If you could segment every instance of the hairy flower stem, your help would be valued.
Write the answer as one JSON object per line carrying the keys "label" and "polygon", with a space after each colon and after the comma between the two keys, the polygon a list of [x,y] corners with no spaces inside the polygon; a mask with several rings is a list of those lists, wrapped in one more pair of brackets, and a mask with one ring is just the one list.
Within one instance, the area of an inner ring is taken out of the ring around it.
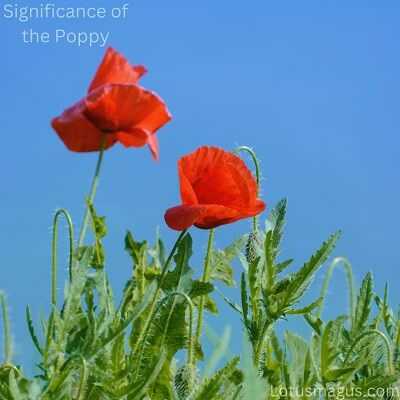
{"label": "hairy flower stem", "polygon": [[[146,338],[153,319],[156,314],[156,306],[157,300],[161,291],[162,285],[169,268],[170,264],[175,253],[181,241],[186,234],[186,230],[181,232],[181,233],[175,243],[164,265],[159,279],[157,288],[152,301],[150,305],[148,316],[134,348],[131,355],[139,354],[139,359],[141,359],[143,351],[144,343],[145,338]],[[136,364],[140,366],[140,363]]]}
{"label": "hairy flower stem", "polygon": [[74,240],[73,225],[71,217],[67,210],[63,209],[56,210],[53,220],[53,232],[52,239],[51,262],[51,304],[56,307],[57,303],[57,274],[58,270],[57,261],[57,255],[58,233],[58,225],[59,217],[63,216],[66,220],[68,225],[69,241],[69,279],[71,283],[72,277],[72,268],[74,252]]}
{"label": "hairy flower stem", "polygon": [[356,339],[345,357],[344,364],[347,365],[350,357],[353,352],[360,343],[365,339],[370,336],[375,335],[379,336],[383,341],[386,348],[387,358],[387,371],[389,375],[395,375],[395,370],[393,364],[393,354],[390,342],[386,335],[382,332],[376,329],[372,329],[367,331],[363,333],[358,337]]}
{"label": "hairy flower stem", "polygon": [[[213,246],[214,236],[214,229],[211,229],[209,232],[208,242],[204,265],[203,275],[201,280],[205,283],[209,281],[210,276],[211,256]],[[201,296],[198,311],[198,316],[196,332],[196,343],[199,343],[202,330],[203,322],[203,316],[206,298],[206,296]]]}
{"label": "hairy flower stem", "polygon": [[100,172],[104,154],[105,135],[103,135],[100,148],[98,159],[96,165],[95,172],[93,178],[89,195],[87,199],[85,213],[78,240],[78,244],[77,248],[79,249],[83,244],[88,226],[90,214],[89,205],[94,203],[94,199],[96,194],[99,181]]}
{"label": "hairy flower stem", "polygon": [[347,283],[349,292],[349,309],[351,328],[352,330],[355,316],[355,305],[356,301],[354,291],[354,281],[352,269],[350,262],[346,258],[342,257],[336,257],[332,262],[328,270],[323,283],[320,296],[323,300],[316,314],[317,317],[320,318],[324,307],[324,303],[327,295],[329,286],[333,273],[337,266],[342,265],[344,269],[346,276]]}
{"label": "hairy flower stem", "polygon": [[[247,152],[251,157],[255,167],[255,171],[257,187],[257,195],[259,195],[260,189],[260,176],[261,178],[260,169],[260,163],[254,151],[254,150],[247,146],[240,146],[234,150],[237,153],[243,152]],[[253,219],[253,231],[257,233],[258,227],[258,216],[254,216]]]}
{"label": "hairy flower stem", "polygon": [[10,326],[8,309],[6,299],[4,294],[0,291],[0,303],[2,314],[3,320],[4,352],[4,364],[6,365],[11,363],[12,357],[12,343],[10,330]]}

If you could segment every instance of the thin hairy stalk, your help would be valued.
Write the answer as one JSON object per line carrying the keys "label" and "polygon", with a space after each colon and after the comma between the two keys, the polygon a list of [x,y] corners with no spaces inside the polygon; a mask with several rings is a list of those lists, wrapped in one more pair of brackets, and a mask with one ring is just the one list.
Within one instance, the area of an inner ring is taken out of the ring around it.
{"label": "thin hairy stalk", "polygon": [[65,220],[67,221],[69,238],[69,277],[70,283],[72,280],[73,256],[74,254],[74,236],[72,219],[69,213],[66,209],[60,209],[56,211],[53,220],[53,228],[51,258],[51,304],[56,307],[57,303],[57,274],[58,270],[57,259],[58,229],[59,217],[64,216]]}
{"label": "thin hairy stalk", "polygon": [[159,294],[160,294],[162,285],[171,262],[174,255],[181,241],[186,233],[186,229],[180,233],[180,234],[173,247],[163,267],[158,283],[157,288],[152,301],[150,305],[148,316],[134,348],[132,352],[133,356],[139,352],[140,358],[143,351],[144,338],[146,338],[152,321],[155,315],[155,308]]}
{"label": "thin hairy stalk", "polygon": [[6,299],[4,293],[0,292],[0,304],[2,312],[3,322],[3,336],[4,358],[4,364],[10,364],[12,360],[12,342],[10,330],[10,325],[8,309]]}
{"label": "thin hairy stalk", "polygon": [[178,296],[182,296],[187,303],[189,307],[189,322],[188,345],[188,353],[187,364],[193,367],[194,363],[193,364],[194,358],[193,359],[194,350],[193,330],[194,318],[194,306],[192,301],[189,296],[182,292],[173,292],[164,298],[162,300],[159,304],[157,308],[156,315],[160,309],[165,303],[168,300],[173,297],[174,299],[174,303],[171,308],[170,313],[168,317],[161,342],[161,348],[165,342],[170,322],[175,304],[175,298]]}
{"label": "thin hairy stalk", "polygon": [[347,354],[344,361],[344,365],[348,365],[347,364],[351,355],[357,346],[365,339],[370,336],[375,335],[379,336],[383,341],[386,348],[387,356],[387,363],[388,373],[392,376],[395,372],[393,364],[393,354],[390,342],[386,335],[382,332],[376,329],[372,329],[365,332],[360,335],[354,342]]}
{"label": "thin hairy stalk", "polygon": [[[255,167],[255,171],[257,186],[257,195],[259,194],[260,190],[260,182],[261,178],[260,169],[260,163],[254,151],[254,150],[247,146],[240,146],[234,150],[237,153],[243,152],[247,152],[251,157]],[[253,230],[255,233],[258,229],[258,216],[254,216],[252,220],[253,220]]]}
{"label": "thin hairy stalk", "polygon": [[[214,237],[214,229],[210,229],[209,234],[207,248],[205,257],[203,273],[201,281],[205,283],[209,282],[210,275],[211,257],[213,245]],[[198,317],[196,331],[196,343],[199,343],[202,330],[203,322],[203,318],[206,296],[201,296],[198,311]]]}
{"label": "thin hairy stalk", "polygon": [[317,312],[317,317],[320,318],[321,317],[324,306],[325,299],[327,294],[330,282],[334,271],[338,265],[342,265],[346,274],[346,278],[349,292],[349,310],[351,326],[352,327],[354,321],[355,311],[355,303],[354,284],[353,273],[352,269],[351,264],[346,258],[342,257],[336,257],[332,262],[327,272],[322,286],[320,298],[323,299],[321,304]]}
{"label": "thin hairy stalk", "polygon": [[101,144],[98,159],[96,165],[94,174],[89,194],[87,199],[85,212],[84,217],[79,236],[78,243],[78,250],[82,246],[84,241],[89,222],[90,213],[89,206],[91,204],[93,204],[94,200],[96,194],[99,181],[100,174],[104,153],[105,136],[104,134],[101,140]]}

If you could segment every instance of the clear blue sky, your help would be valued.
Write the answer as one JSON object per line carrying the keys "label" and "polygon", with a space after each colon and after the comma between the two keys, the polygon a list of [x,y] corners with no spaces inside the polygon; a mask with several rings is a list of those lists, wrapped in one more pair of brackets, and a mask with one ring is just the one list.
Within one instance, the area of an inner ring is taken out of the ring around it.
{"label": "clear blue sky", "polygon": [[[178,202],[176,159],[203,144],[213,144],[229,149],[241,144],[253,145],[262,161],[264,180],[262,194],[269,206],[286,195],[289,199],[289,217],[283,254],[302,262],[334,229],[343,229],[343,236],[335,254],[348,256],[353,263],[357,279],[372,269],[379,289],[389,280],[393,305],[398,303],[397,281],[399,276],[400,174],[399,104],[400,82],[400,4],[396,1],[379,2],[369,0],[346,2],[296,1],[158,1],[131,1],[128,19],[121,21],[35,21],[24,24],[0,18],[1,50],[0,122],[2,139],[0,202],[0,287],[8,293],[18,361],[30,364],[34,358],[24,321],[24,308],[29,302],[36,317],[47,308],[49,296],[50,227],[53,212],[58,207],[68,207],[78,225],[82,217],[84,196],[90,183],[96,155],[69,153],[50,128],[50,119],[83,96],[105,49],[62,44],[27,45],[22,43],[20,31],[25,28],[51,32],[58,28],[74,31],[112,31],[109,43],[134,62],[146,65],[149,71],[142,81],[144,86],[156,90],[167,102],[174,116],[173,122],[160,131],[161,161],[155,164],[146,149],[126,150],[118,145],[107,152],[96,204],[100,214],[107,214],[110,232],[107,239],[108,271],[117,292],[130,272],[130,262],[123,250],[123,235],[128,227],[140,239],[153,237],[157,226],[169,245],[176,236],[163,223],[164,209]],[[342,274],[338,272],[330,295],[332,316],[346,307]],[[247,230],[248,222],[243,222],[218,230],[216,241],[221,246]],[[222,316],[218,324],[213,318],[208,320],[219,333],[226,323],[238,328],[237,316],[221,303]],[[207,232],[193,231],[195,239],[195,267],[199,270]],[[83,5],[78,1],[56,1],[57,5]],[[235,349],[240,348],[240,334],[235,334]],[[35,6],[40,2],[20,1],[21,5]],[[109,5],[110,1],[94,2],[90,5]]]}

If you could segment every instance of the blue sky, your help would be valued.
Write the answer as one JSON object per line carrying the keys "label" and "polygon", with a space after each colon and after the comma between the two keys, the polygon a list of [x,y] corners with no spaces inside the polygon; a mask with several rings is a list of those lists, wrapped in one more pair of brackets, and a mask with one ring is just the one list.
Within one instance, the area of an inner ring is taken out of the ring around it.
{"label": "blue sky", "polygon": [[[0,287],[7,292],[10,304],[17,359],[29,365],[35,357],[27,338],[24,316],[25,304],[30,304],[36,317],[46,310],[49,299],[50,226],[53,212],[58,207],[68,207],[78,225],[82,217],[84,197],[87,191],[96,159],[96,154],[75,154],[67,151],[49,126],[51,118],[83,96],[104,51],[98,47],[91,48],[62,43],[24,44],[20,38],[23,28],[52,32],[56,29],[75,31],[111,31],[109,44],[122,52],[133,62],[145,64],[150,72],[142,80],[143,85],[156,91],[166,100],[174,117],[173,121],[159,132],[162,160],[153,163],[147,149],[126,150],[119,145],[107,152],[96,205],[100,214],[107,214],[110,233],[107,239],[108,268],[115,290],[119,291],[130,272],[130,262],[123,250],[123,236],[128,227],[139,238],[154,238],[157,225],[169,245],[176,235],[163,224],[165,208],[178,203],[176,159],[203,144],[217,145],[229,149],[242,144],[253,146],[262,162],[263,178],[262,194],[269,207],[284,196],[289,198],[287,234],[282,251],[285,256],[295,257],[300,265],[332,231],[343,229],[343,236],[335,254],[347,256],[353,263],[358,281],[368,271],[373,271],[378,291],[389,281],[393,305],[400,301],[396,287],[399,266],[400,141],[399,136],[400,6],[397,1],[304,2],[255,0],[251,2],[201,1],[131,1],[127,20],[74,21],[42,20],[23,24],[0,17],[2,59],[1,64],[0,124],[2,131],[0,206],[0,264],[1,272]],[[329,297],[328,315],[335,315],[346,307],[343,276],[337,273]],[[248,221],[217,230],[216,241],[221,247],[247,230]],[[225,325],[238,326],[237,316],[221,302],[222,318],[207,320],[219,333]],[[195,246],[194,265],[199,271],[207,233],[194,230]],[[56,1],[56,5],[83,6],[79,1]],[[234,335],[234,349],[241,346],[240,333]],[[33,6],[40,2],[26,1],[19,4]],[[110,2],[93,1],[91,5],[106,5]],[[322,281],[320,277],[315,283],[316,290]],[[235,297],[231,289],[225,292]]]}

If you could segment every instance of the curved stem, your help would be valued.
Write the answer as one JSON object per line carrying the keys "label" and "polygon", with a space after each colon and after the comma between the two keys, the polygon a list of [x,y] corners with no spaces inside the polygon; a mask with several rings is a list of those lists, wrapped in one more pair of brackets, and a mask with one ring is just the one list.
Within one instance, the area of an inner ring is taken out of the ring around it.
{"label": "curved stem", "polygon": [[89,222],[89,218],[90,214],[89,209],[89,204],[93,204],[94,200],[96,194],[99,181],[100,172],[104,154],[105,135],[102,136],[100,150],[99,155],[96,166],[88,198],[86,203],[87,203],[84,217],[79,236],[78,243],[78,250],[82,246],[84,241]]}
{"label": "curved stem", "polygon": [[383,341],[385,345],[387,351],[387,355],[388,373],[391,375],[395,374],[394,373],[393,360],[393,355],[390,342],[389,341],[385,334],[378,330],[374,329],[373,330],[369,330],[361,334],[354,342],[347,354],[344,361],[344,364],[347,365],[347,364],[352,352],[354,351],[357,345],[361,343],[364,339],[368,337],[368,336],[377,335],[382,338]]}
{"label": "curved stem", "polygon": [[[259,195],[260,189],[260,182],[261,178],[260,167],[260,163],[254,151],[254,150],[247,146],[240,146],[235,149],[236,154],[237,153],[243,152],[247,152],[251,157],[255,167],[255,171],[257,187],[257,195]],[[258,229],[258,217],[256,216],[254,217],[253,218],[253,230],[255,233]]]}
{"label": "curved stem", "polygon": [[[210,229],[209,234],[207,248],[204,264],[203,275],[201,281],[205,283],[209,280],[210,276],[211,256],[214,238],[214,229]],[[202,329],[203,321],[203,316],[205,304],[206,296],[201,296],[199,305],[198,314],[198,318],[196,332],[196,343],[199,343]]]}
{"label": "curved stem", "polygon": [[132,353],[133,355],[140,351],[139,355],[142,353],[144,340],[147,336],[151,323],[152,319],[154,318],[155,312],[155,306],[159,295],[161,291],[162,284],[164,280],[170,264],[177,248],[186,233],[187,230],[183,230],[180,234],[173,247],[162,269],[157,288],[150,306],[149,312],[141,333],[137,341]]}
{"label": "curved stem", "polygon": [[51,264],[51,304],[56,306],[57,302],[57,253],[58,231],[58,222],[60,216],[64,216],[66,220],[68,225],[69,239],[69,279],[71,283],[72,277],[73,260],[74,250],[74,240],[73,225],[71,217],[67,210],[63,209],[56,210],[53,220],[53,232],[52,241]]}
{"label": "curved stem", "polygon": [[[194,347],[193,333],[194,311],[194,306],[192,301],[189,296],[182,292],[173,292],[169,294],[169,295],[162,299],[157,308],[156,315],[159,309],[163,306],[166,301],[173,297],[182,296],[189,306],[189,322],[188,345],[188,357],[187,361],[188,365],[193,366],[193,362],[194,360],[193,356],[194,352],[193,345]],[[163,336],[161,342],[161,348],[165,340],[168,329],[172,312],[174,307],[171,307],[171,311],[164,330]]]}
{"label": "curved stem", "polygon": [[0,291],[0,304],[2,312],[3,320],[3,324],[4,346],[4,364],[10,364],[12,359],[12,343],[10,330],[10,326],[8,309],[6,299],[4,294]]}
{"label": "curved stem", "polygon": [[349,295],[349,309],[351,325],[353,325],[354,318],[355,312],[355,305],[354,282],[352,268],[350,262],[346,258],[342,257],[336,257],[332,262],[326,274],[321,291],[321,295],[320,296],[323,300],[318,310],[317,315],[318,319],[321,315],[323,310],[324,304],[325,299],[332,276],[335,269],[339,264],[342,264],[345,271],[348,285]]}

